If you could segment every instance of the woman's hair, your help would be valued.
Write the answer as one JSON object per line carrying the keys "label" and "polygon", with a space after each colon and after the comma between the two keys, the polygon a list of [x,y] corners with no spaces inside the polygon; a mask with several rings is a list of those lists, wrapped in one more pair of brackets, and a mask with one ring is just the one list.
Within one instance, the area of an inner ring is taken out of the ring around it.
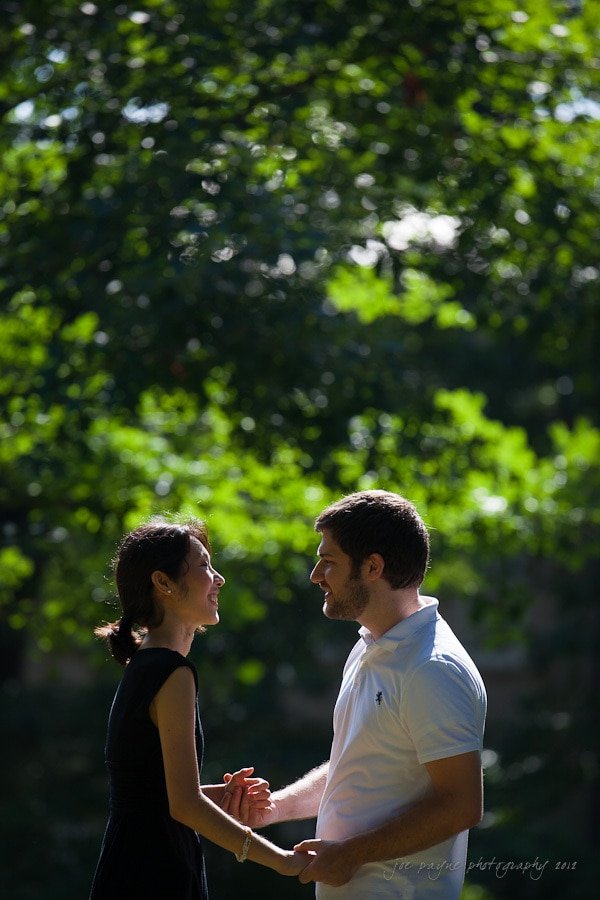
{"label": "woman's hair", "polygon": [[429,562],[429,537],[426,526],[412,503],[399,495],[391,492],[380,490],[369,490],[354,493],[345,497],[326,508],[316,520],[315,529],[320,532],[327,528],[344,553],[351,557],[353,573],[357,572],[365,559],[373,552],[382,555],[385,564],[383,575],[393,589],[419,587],[424,578]]}
{"label": "woman's hair", "polygon": [[99,626],[94,631],[96,636],[106,639],[112,656],[122,665],[126,665],[138,648],[148,628],[159,626],[164,614],[154,598],[152,573],[159,570],[177,582],[186,572],[191,538],[196,538],[211,552],[206,526],[200,520],[190,519],[180,522],[170,521],[162,517],[153,517],[150,521],[140,526],[124,537],[120,544],[117,555],[113,563],[117,590],[123,614],[119,620]]}

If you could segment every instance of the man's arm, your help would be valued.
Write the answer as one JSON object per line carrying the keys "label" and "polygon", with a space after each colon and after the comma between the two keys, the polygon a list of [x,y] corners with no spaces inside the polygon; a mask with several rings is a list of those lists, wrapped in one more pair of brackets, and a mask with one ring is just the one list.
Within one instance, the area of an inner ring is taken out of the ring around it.
{"label": "man's arm", "polygon": [[398,816],[374,828],[340,842],[306,840],[296,846],[297,851],[315,850],[317,855],[301,874],[301,882],[320,881],[337,886],[345,884],[360,866],[367,863],[402,857],[427,849],[478,823],[482,818],[483,796],[482,772],[479,752],[474,751],[424,764],[432,784],[424,797]]}
{"label": "man's arm", "polygon": [[[269,804],[263,809],[256,809],[253,824],[253,828],[260,828],[284,821],[306,819],[316,817],[325,786],[330,762],[326,762],[312,770],[292,784],[271,794]],[[226,811],[235,818],[240,818],[243,793],[234,791],[227,800]]]}
{"label": "man's arm", "polygon": [[271,799],[274,809],[269,820],[265,825],[283,821],[306,819],[316,817],[325,787],[329,768],[329,760],[309,772],[291,785],[273,793]]}

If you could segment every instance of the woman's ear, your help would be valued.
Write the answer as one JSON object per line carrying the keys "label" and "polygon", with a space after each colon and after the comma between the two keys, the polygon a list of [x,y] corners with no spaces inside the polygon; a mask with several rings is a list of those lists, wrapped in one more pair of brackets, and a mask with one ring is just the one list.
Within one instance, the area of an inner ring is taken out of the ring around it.
{"label": "woman's ear", "polygon": [[159,593],[166,594],[171,594],[172,590],[170,586],[170,581],[167,575],[163,572],[159,570],[155,570],[151,576],[151,580],[154,587]]}

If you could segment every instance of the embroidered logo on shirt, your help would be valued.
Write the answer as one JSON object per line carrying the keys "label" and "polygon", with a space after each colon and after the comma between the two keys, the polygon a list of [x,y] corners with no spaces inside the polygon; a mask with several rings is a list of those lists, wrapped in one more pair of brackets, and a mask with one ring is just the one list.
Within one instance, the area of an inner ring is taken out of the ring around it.
{"label": "embroidered logo on shirt", "polygon": [[378,706],[380,706],[382,702],[383,696],[381,691],[378,691],[375,697],[375,700]]}

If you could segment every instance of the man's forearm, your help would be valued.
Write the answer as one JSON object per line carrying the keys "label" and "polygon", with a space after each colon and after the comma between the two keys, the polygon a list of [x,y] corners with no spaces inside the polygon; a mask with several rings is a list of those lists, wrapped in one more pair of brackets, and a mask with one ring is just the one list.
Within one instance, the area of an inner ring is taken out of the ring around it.
{"label": "man's forearm", "polygon": [[347,883],[363,864],[401,858],[426,849],[442,842],[453,835],[475,824],[473,815],[459,803],[460,811],[456,809],[455,797],[431,793],[405,812],[381,825],[350,838],[338,841],[305,840],[295,846],[295,850],[316,851],[316,857],[301,874],[300,882],[317,881],[337,886]]}
{"label": "man's forearm", "polygon": [[270,796],[275,810],[269,817],[269,824],[284,821],[312,818],[316,816],[326,783],[329,766],[329,761],[309,772],[299,780],[288,786],[275,792]]}
{"label": "man's forearm", "polygon": [[469,807],[463,807],[456,797],[432,793],[425,797],[403,813],[380,826],[343,841],[343,853],[361,864],[399,858],[425,850],[446,840],[454,835],[475,825],[478,821]]}

